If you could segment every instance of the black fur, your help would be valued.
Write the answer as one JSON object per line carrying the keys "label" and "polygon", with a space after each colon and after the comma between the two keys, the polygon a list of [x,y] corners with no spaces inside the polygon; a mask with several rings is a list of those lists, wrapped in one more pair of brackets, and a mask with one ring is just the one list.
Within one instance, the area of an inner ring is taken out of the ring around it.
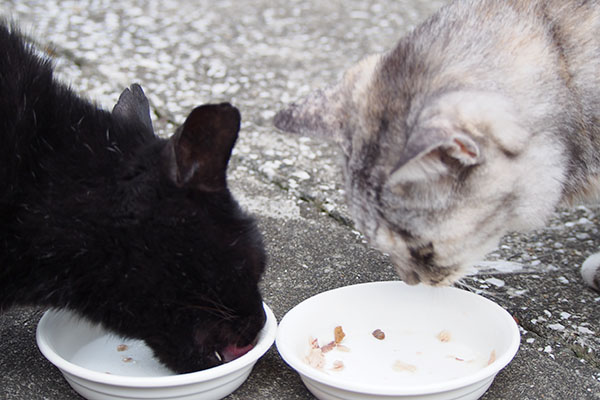
{"label": "black fur", "polygon": [[265,320],[258,284],[266,263],[261,237],[252,218],[243,213],[227,188],[225,170],[240,127],[240,112],[229,104],[207,105],[194,109],[185,122],[168,141],[154,135],[146,96],[137,84],[125,90],[112,112],[105,111],[76,96],[71,90],[54,79],[50,61],[37,55],[15,30],[0,23],[0,310],[20,303],[70,309],[120,334],[145,340],[164,364],[180,373],[212,367],[238,355],[254,341]]}

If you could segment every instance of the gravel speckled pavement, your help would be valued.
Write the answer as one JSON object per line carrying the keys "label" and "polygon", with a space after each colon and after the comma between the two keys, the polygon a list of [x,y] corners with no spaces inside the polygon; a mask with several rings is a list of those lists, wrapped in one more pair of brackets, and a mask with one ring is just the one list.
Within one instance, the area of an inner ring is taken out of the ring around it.
{"label": "gravel speckled pavement", "polygon": [[[262,284],[264,297],[279,319],[298,302],[325,290],[357,282],[397,279],[387,258],[369,247],[353,228],[343,199],[337,149],[328,143],[280,134],[270,124],[276,109],[315,88],[336,81],[343,70],[367,54],[391,49],[397,39],[445,2],[440,0],[329,0],[232,0],[210,1],[172,0],[149,2],[138,0],[106,1],[0,0],[0,15],[19,21],[24,31],[55,58],[60,77],[80,93],[111,109],[122,89],[139,81],[151,100],[155,127],[161,135],[169,135],[194,106],[207,102],[230,101],[241,109],[244,123],[229,171],[230,184],[243,206],[258,216],[271,260]],[[506,236],[501,245],[463,284],[504,306],[520,323],[523,343],[514,361],[498,375],[484,399],[600,399],[600,295],[583,286],[578,270],[582,261],[599,246],[600,207],[591,205],[559,210],[547,228],[525,235]],[[42,310],[20,307],[0,314],[0,400],[67,400],[80,398],[36,349],[34,331]],[[313,398],[273,348],[258,363],[248,381],[228,399],[309,399]]]}

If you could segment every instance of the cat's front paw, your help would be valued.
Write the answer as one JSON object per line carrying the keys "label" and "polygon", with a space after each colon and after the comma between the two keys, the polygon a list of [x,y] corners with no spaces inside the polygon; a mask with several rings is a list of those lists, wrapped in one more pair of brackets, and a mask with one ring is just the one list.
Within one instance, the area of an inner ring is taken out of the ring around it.
{"label": "cat's front paw", "polygon": [[581,274],[585,282],[590,286],[596,290],[600,292],[600,252],[590,255],[585,261],[582,265],[581,270]]}

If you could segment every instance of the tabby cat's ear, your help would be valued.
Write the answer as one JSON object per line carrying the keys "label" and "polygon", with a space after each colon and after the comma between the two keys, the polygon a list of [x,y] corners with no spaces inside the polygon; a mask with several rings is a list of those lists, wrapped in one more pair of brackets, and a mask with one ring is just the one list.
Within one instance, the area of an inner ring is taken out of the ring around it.
{"label": "tabby cat's ear", "polygon": [[[422,112],[418,122],[409,134],[407,141],[397,160],[393,174],[401,180],[434,179],[436,175],[447,173],[450,166],[468,167],[483,163],[486,157],[504,156],[513,157],[521,153],[527,146],[531,134],[519,124],[519,113],[508,99],[495,93],[458,91],[443,96],[434,101]],[[497,151],[489,152],[494,147]]]}
{"label": "tabby cat's ear", "polygon": [[274,119],[274,125],[280,130],[297,134],[322,138],[340,143],[344,141],[343,134],[347,124],[352,115],[357,113],[357,105],[365,106],[372,93],[370,89],[370,83],[375,75],[376,70],[381,59],[381,55],[375,54],[365,58],[347,70],[340,81],[334,86],[319,90],[313,92],[303,99],[278,112]]}
{"label": "tabby cat's ear", "polygon": [[290,104],[284,109],[278,112],[274,118],[274,125],[280,130],[305,136],[321,137],[330,140],[336,140],[341,130],[342,118],[341,111],[342,107],[340,94],[342,84],[325,89],[320,89],[313,92],[298,102]]}
{"label": "tabby cat's ear", "polygon": [[445,156],[454,159],[464,166],[468,166],[477,164],[481,158],[479,145],[467,133],[461,132],[448,131],[440,128],[426,128],[417,130],[409,138],[397,164],[396,169],[400,168],[410,161],[434,154],[441,159]]}
{"label": "tabby cat's ear", "polygon": [[448,166],[451,161],[456,165],[467,167],[479,164],[483,159],[480,146],[475,139],[466,132],[449,130],[438,128],[420,128],[412,133],[398,159],[393,174],[402,176],[404,180],[417,180],[444,173],[448,170]]}

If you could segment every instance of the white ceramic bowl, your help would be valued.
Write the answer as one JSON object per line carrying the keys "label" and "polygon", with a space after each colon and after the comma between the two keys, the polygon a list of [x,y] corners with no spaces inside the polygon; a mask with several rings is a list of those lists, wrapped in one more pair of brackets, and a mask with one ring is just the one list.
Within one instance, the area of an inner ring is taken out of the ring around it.
{"label": "white ceramic bowl", "polygon": [[[283,359],[299,373],[305,385],[317,398],[330,400],[351,399],[403,399],[435,400],[452,399],[478,399],[488,389],[497,373],[511,361],[519,347],[520,335],[514,319],[503,309],[493,302],[475,294],[454,288],[434,288],[422,286],[408,286],[400,281],[361,284],[339,288],[319,294],[304,301],[288,312],[280,322],[275,345]],[[330,352],[322,353],[322,347],[334,340],[334,328],[340,325],[346,335]],[[375,338],[372,332],[378,328],[386,334],[383,340]],[[311,339],[317,339],[319,348],[311,350]]]}
{"label": "white ceramic bowl", "polygon": [[239,358],[216,367],[192,373],[175,375],[152,358],[151,351],[143,342],[120,338],[66,311],[49,310],[42,317],[37,328],[37,342],[41,352],[50,362],[60,369],[67,381],[79,394],[90,400],[139,399],[193,399],[198,400],[221,399],[234,391],[246,380],[256,362],[273,344],[277,328],[276,317],[265,303],[266,323],[259,335],[257,344],[253,349]]}

